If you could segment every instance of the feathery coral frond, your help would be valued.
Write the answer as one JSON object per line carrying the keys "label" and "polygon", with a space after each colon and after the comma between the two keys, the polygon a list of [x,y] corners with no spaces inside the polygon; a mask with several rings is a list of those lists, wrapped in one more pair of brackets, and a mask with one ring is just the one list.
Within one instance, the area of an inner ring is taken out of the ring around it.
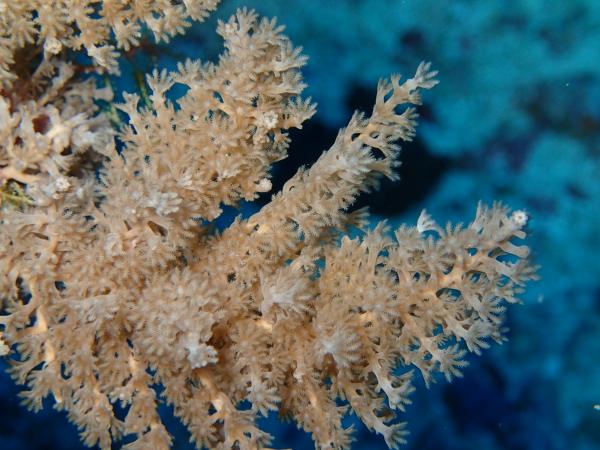
{"label": "feathery coral frond", "polygon": [[[310,168],[300,169],[262,209],[247,219],[239,218],[219,234],[206,225],[221,216],[223,205],[235,206],[271,190],[270,166],[287,156],[289,128],[298,128],[316,112],[312,100],[300,98],[304,87],[300,70],[307,60],[276,23],[244,8],[217,26],[226,47],[217,64],[186,60],[173,72],[155,70],[146,79],[148,95],[125,94],[119,108],[128,118],[117,132],[95,102],[112,101],[112,92],[80,77],[69,63],[54,57],[64,48],[83,49],[104,69],[116,70],[117,49],[138,45],[142,23],[161,41],[184,31],[188,18],[200,20],[217,5],[217,0],[149,1],[60,1],[54,9],[44,1],[0,2],[0,81],[15,88],[0,94],[0,295],[0,356],[16,352],[10,374],[25,387],[24,404],[36,411],[50,394],[78,427],[84,444],[107,449],[126,435],[126,449],[169,449],[172,441],[156,409],[163,399],[187,428],[198,448],[265,448],[272,438],[255,424],[258,417],[276,409],[311,434],[318,448],[350,448],[353,429],[343,427],[343,418],[351,410],[392,449],[405,442],[406,428],[393,414],[409,405],[415,372],[431,383],[441,372],[448,380],[461,375],[467,351],[479,354],[492,340],[501,341],[505,303],[515,303],[524,283],[535,276],[523,240],[528,214],[496,204],[489,208],[480,204],[471,225],[440,227],[424,210],[414,227],[402,226],[392,234],[385,222],[366,232],[366,210],[348,211],[358,195],[377,187],[382,177],[397,179],[399,142],[413,139],[422,91],[438,83],[429,63],[420,63],[414,76],[403,81],[398,75],[379,83],[372,114],[355,113],[330,147]],[[37,44],[45,55],[29,80],[12,71],[16,49]],[[174,102],[169,94],[177,83],[189,89]],[[125,416],[118,419],[112,407],[119,402]],[[115,150],[116,133],[124,148]],[[160,399],[154,386],[165,387]],[[346,232],[358,228],[351,239]]]}

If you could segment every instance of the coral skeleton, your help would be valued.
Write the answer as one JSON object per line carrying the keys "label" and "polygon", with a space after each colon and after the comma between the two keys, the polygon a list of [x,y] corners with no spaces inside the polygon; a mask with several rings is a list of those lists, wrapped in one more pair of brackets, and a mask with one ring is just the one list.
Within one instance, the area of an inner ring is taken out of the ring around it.
{"label": "coral skeleton", "polygon": [[[358,195],[376,188],[381,177],[398,178],[399,142],[413,139],[422,91],[436,86],[436,73],[424,62],[408,80],[395,76],[380,82],[371,114],[356,113],[331,145],[310,168],[301,168],[260,211],[217,232],[211,225],[229,207],[271,191],[270,166],[287,156],[290,129],[299,127],[316,112],[314,103],[301,97],[304,86],[300,70],[307,58],[289,41],[276,21],[243,9],[217,27],[225,48],[217,63],[182,62],[175,71],[157,70],[147,76],[148,97],[127,93],[118,108],[126,123],[116,127],[98,104],[112,100],[113,91],[78,72],[63,49],[84,50],[96,62],[96,71],[117,69],[115,49],[137,45],[143,23],[161,41],[184,31],[188,18],[199,20],[216,7],[216,1],[62,1],[51,7],[49,1],[0,2],[0,74],[4,86],[0,100],[0,182],[4,199],[0,213],[0,348],[17,383],[27,386],[21,394],[26,405],[37,412],[48,395],[79,429],[85,445],[107,449],[125,437],[127,450],[169,449],[173,441],[156,409],[159,401],[171,405],[198,448],[250,449],[267,447],[272,437],[256,425],[257,418],[275,410],[311,434],[317,448],[350,448],[353,429],[342,426],[343,417],[352,411],[392,449],[404,442],[407,431],[394,413],[409,404],[415,375],[430,383],[439,372],[449,380],[461,375],[467,351],[479,354],[491,340],[502,342],[505,304],[517,302],[524,282],[535,276],[523,240],[528,214],[481,203],[471,224],[441,227],[424,210],[415,226],[391,230],[384,222],[369,230],[366,210],[350,209]],[[43,55],[25,78],[16,55],[28,45],[37,48]],[[186,87],[186,93],[174,101],[169,93],[176,84]]]}

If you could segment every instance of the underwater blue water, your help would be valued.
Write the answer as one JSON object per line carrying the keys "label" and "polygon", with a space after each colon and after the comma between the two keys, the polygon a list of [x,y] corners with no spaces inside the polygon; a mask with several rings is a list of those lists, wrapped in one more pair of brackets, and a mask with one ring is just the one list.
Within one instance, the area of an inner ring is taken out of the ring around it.
{"label": "underwater blue water", "polygon": [[[542,279],[528,286],[521,304],[511,306],[508,316],[509,341],[486,351],[482,357],[471,356],[463,378],[448,384],[442,378],[428,390],[421,381],[406,414],[401,415],[411,433],[403,449],[472,450],[587,450],[600,449],[600,1],[596,0],[528,0],[524,1],[426,0],[225,0],[215,15],[155,54],[139,54],[122,64],[123,77],[113,81],[121,88],[135,90],[134,75],[155,66],[171,68],[184,57],[215,59],[221,42],[213,35],[217,18],[226,18],[239,4],[254,7],[262,15],[277,15],[296,45],[302,45],[310,60],[306,68],[307,94],[319,103],[318,113],[302,131],[294,131],[290,158],[274,167],[274,186],[278,186],[302,164],[309,164],[332,143],[336,133],[356,108],[367,110],[372,105],[377,79],[396,72],[410,74],[422,59],[430,61],[440,72],[440,86],[425,94],[417,140],[403,149],[400,183],[384,183],[381,191],[360,199],[379,218],[389,218],[391,225],[413,224],[424,207],[440,222],[472,220],[478,200],[497,200],[530,213],[529,242]],[[3,369],[0,375],[0,450],[67,450],[83,448],[74,427],[47,402],[47,407],[36,415],[19,407],[18,390]],[[273,414],[260,423],[275,435],[274,448],[312,449],[311,439],[292,424],[281,424]],[[355,449],[385,449],[385,443],[353,418],[347,419],[357,427]],[[175,449],[189,449],[186,432],[165,407],[161,412],[175,436]],[[243,214],[248,215],[261,205],[244,205]],[[233,212],[219,225],[226,226]]]}

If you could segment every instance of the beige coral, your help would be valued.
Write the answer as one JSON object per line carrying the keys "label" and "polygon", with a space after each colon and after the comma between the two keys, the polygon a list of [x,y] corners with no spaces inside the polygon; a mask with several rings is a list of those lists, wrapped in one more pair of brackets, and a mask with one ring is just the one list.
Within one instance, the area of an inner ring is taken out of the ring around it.
{"label": "beige coral", "polygon": [[[396,421],[393,410],[403,410],[411,392],[415,366],[428,383],[439,371],[449,379],[460,375],[466,350],[479,353],[489,338],[500,341],[505,303],[514,303],[523,283],[533,276],[526,247],[514,241],[525,237],[526,213],[479,205],[474,221],[466,227],[438,226],[425,211],[414,227],[400,227],[392,235],[384,223],[367,232],[365,211],[348,211],[358,194],[376,187],[381,177],[397,178],[398,143],[414,136],[420,92],[436,85],[435,74],[425,62],[403,83],[398,75],[380,83],[371,115],[356,113],[326,152],[309,169],[300,169],[261,211],[215,234],[207,224],[221,215],[223,205],[235,206],[271,189],[269,168],[287,155],[289,128],[299,128],[315,111],[311,102],[300,98],[304,85],[299,70],[307,61],[282,33],[282,27],[245,9],[217,27],[226,47],[217,65],[186,61],[174,72],[156,71],[147,78],[150,94],[146,100],[130,93],[119,107],[129,119],[118,135],[125,148],[117,154],[106,116],[93,114],[92,99],[103,95],[89,82],[82,82],[58,75],[63,88],[51,95],[53,83],[34,98],[8,107],[9,98],[0,98],[5,138],[0,168],[2,177],[24,185],[34,204],[0,211],[0,290],[4,299],[0,354],[12,349],[18,354],[10,371],[18,383],[25,384],[24,401],[36,411],[48,394],[80,429],[84,444],[107,449],[125,435],[132,437],[125,449],[168,449],[172,441],[156,410],[160,399],[172,405],[198,447],[247,449],[267,447],[271,437],[256,425],[256,418],[277,409],[311,434],[318,448],[349,448],[352,430],[342,427],[342,418],[351,410],[392,449],[404,441],[405,425]],[[189,88],[174,104],[168,96],[175,83]],[[181,13],[164,14],[164,22],[177,31]],[[101,163],[100,181],[93,167],[80,166],[77,158]],[[117,419],[112,407],[118,402],[126,409],[125,419]],[[48,118],[43,129],[32,124],[41,113]],[[185,8],[213,3],[184,1]],[[154,385],[165,388],[159,401]],[[251,409],[239,407],[245,399]]]}
{"label": "beige coral", "polygon": [[186,0],[182,2],[173,2],[169,0],[105,0],[101,2],[89,0],[0,0],[0,85],[16,78],[11,68],[15,61],[15,53],[28,45],[42,47],[44,59],[50,59],[66,48],[77,50],[83,48],[98,67],[113,73],[118,72],[117,49],[129,50],[133,46],[137,46],[142,35],[142,26],[146,26],[152,33],[156,41],[166,41],[175,36],[183,33],[190,24],[189,20],[203,20],[218,4],[220,0]]}

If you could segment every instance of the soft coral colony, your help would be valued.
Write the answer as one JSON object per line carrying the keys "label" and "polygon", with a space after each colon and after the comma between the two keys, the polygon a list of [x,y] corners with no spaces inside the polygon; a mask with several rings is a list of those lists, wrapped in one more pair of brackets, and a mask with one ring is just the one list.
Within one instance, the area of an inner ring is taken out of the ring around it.
{"label": "soft coral colony", "polygon": [[[429,383],[438,371],[450,379],[461,374],[466,350],[479,353],[490,338],[501,342],[504,303],[514,303],[523,283],[534,276],[526,247],[512,241],[525,237],[526,214],[480,205],[471,225],[440,227],[423,211],[415,227],[402,227],[391,233],[383,223],[367,232],[365,211],[348,211],[357,195],[376,186],[380,177],[396,178],[399,150],[395,142],[413,138],[419,92],[437,84],[428,64],[421,64],[413,77],[401,82],[399,76],[380,83],[371,115],[355,114],[327,151],[309,169],[300,169],[265,207],[248,219],[237,219],[221,233],[212,232],[209,224],[222,214],[222,205],[234,205],[271,190],[269,168],[287,155],[289,128],[299,128],[316,110],[310,100],[299,97],[304,87],[300,71],[306,60],[273,20],[259,19],[253,11],[241,10],[217,27],[226,47],[217,64],[185,61],[174,72],[156,71],[147,77],[149,97],[127,94],[119,107],[129,123],[115,130],[97,102],[112,100],[112,91],[81,75],[65,49],[86,51],[98,71],[116,71],[118,51],[137,44],[146,27],[159,41],[184,31],[189,18],[199,20],[216,7],[216,1],[63,1],[50,6],[50,1],[0,2],[0,73],[3,89],[0,98],[0,181],[1,185],[0,236],[1,349],[30,409],[39,410],[46,395],[79,427],[84,444],[110,450],[112,443],[127,436],[126,449],[168,449],[172,440],[156,410],[159,400],[171,405],[198,448],[263,448],[272,438],[256,426],[256,419],[274,409],[311,434],[317,448],[349,448],[352,430],[342,426],[342,419],[351,409],[368,428],[382,435],[390,448],[404,442],[404,424],[395,420],[394,410],[404,410],[417,372]],[[187,92],[174,102],[168,98],[174,84],[187,86]],[[346,236],[350,228],[363,230],[354,239]],[[115,138],[123,144],[117,152]]]}

